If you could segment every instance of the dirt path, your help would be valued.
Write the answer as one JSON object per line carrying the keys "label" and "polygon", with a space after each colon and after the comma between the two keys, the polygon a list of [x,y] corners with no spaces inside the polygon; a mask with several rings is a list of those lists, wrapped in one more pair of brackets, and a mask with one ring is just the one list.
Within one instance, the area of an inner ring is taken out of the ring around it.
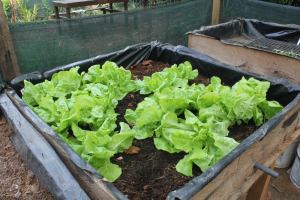
{"label": "dirt path", "polygon": [[9,199],[34,200],[52,200],[53,198],[49,192],[38,183],[37,179],[30,170],[28,170],[21,160],[19,156],[9,140],[9,136],[11,132],[4,118],[0,112],[0,175],[0,199],[11,200]]}
{"label": "dirt path", "polygon": [[289,176],[288,169],[276,169],[274,170],[280,173],[278,174],[280,174],[278,178],[273,178],[271,179],[270,190],[272,195],[271,196],[272,200],[299,200],[300,198],[300,189],[297,189],[296,186],[294,186],[290,180]]}

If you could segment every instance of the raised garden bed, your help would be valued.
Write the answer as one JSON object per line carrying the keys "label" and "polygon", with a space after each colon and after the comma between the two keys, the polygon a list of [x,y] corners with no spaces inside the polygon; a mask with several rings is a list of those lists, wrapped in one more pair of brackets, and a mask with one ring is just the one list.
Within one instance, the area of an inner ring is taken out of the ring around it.
{"label": "raised garden bed", "polygon": [[[275,130],[281,132],[284,128],[287,134],[296,129],[297,125],[299,106],[299,88],[279,79],[266,79],[271,82],[271,87],[268,93],[268,99],[278,100],[285,108],[271,120],[267,122],[255,131],[256,127],[252,124],[240,126],[235,126],[230,129],[230,136],[241,142],[238,147],[206,172],[201,174],[200,170],[194,170],[195,178],[186,177],[176,172],[175,165],[183,156],[179,154],[169,154],[155,149],[151,139],[141,140],[135,140],[133,144],[141,150],[137,155],[119,154],[113,158],[113,162],[119,164],[123,170],[123,174],[114,184],[120,191],[115,188],[111,183],[101,182],[96,171],[82,160],[55,134],[53,130],[32,112],[30,108],[25,105],[17,94],[21,95],[22,83],[24,79],[37,83],[42,81],[58,71],[68,69],[75,66],[80,66],[82,71],[86,71],[91,65],[110,60],[130,69],[137,79],[144,75],[149,75],[156,71],[160,71],[169,64],[180,63],[188,59],[201,75],[195,81],[207,84],[210,77],[214,75],[219,76],[225,85],[232,85],[244,76],[249,78],[252,74],[235,70],[208,57],[196,53],[186,48],[152,43],[129,47],[122,51],[101,56],[91,59],[61,67],[42,73],[27,74],[12,81],[12,85],[17,93],[7,91],[8,95],[22,113],[25,118],[30,121],[39,132],[49,141],[77,179],[82,187],[92,199],[122,199],[126,198],[121,191],[131,199],[164,199],[167,195],[170,200],[176,197],[186,199],[201,193],[201,188],[207,190],[207,186],[220,187],[214,184],[217,180],[210,182],[219,174],[224,177],[227,173],[226,180],[241,178],[231,175],[227,172],[238,159],[244,158],[243,153],[254,149],[254,143],[256,151],[262,148],[259,141],[270,134]],[[119,104],[117,111],[121,114],[117,120],[122,121],[125,108],[133,108],[144,98],[140,94],[130,93]],[[255,154],[245,158],[244,166],[248,169],[240,171],[237,167],[236,174],[243,173],[250,175],[253,171],[253,159],[263,162],[264,155]],[[276,144],[266,151],[266,155],[275,148]],[[206,195],[210,195],[217,191],[211,191]],[[256,76],[256,78],[262,80],[262,77]],[[177,190],[169,194],[173,190]]]}
{"label": "raised garden bed", "polygon": [[291,24],[287,25],[274,23],[270,23],[251,19],[237,19],[228,22],[212,26],[205,26],[200,29],[189,32],[189,47],[201,53],[205,54],[225,63],[246,71],[258,74],[284,78],[289,80],[298,84],[300,83],[300,75],[299,71],[300,65],[300,46],[297,44],[300,37],[300,26]]}
{"label": "raised garden bed", "polygon": [[[179,160],[184,157],[184,153],[171,154],[156,149],[152,139],[147,139],[143,140],[134,140],[133,145],[134,147],[138,147],[139,151],[138,153],[133,155],[125,153],[118,154],[113,158],[113,162],[121,167],[123,171],[121,177],[113,184],[131,199],[133,200],[146,199],[165,199],[169,192],[181,187],[189,181],[192,180],[192,177],[184,176],[176,171],[175,167]],[[143,62],[130,67],[129,68],[135,79],[143,79],[144,76],[151,76],[154,72],[158,72],[170,66],[169,64],[150,60],[145,60]],[[120,115],[118,117],[118,122],[123,122],[127,120],[124,117],[126,109],[129,108],[135,110],[137,106],[145,97],[137,92],[135,93],[129,93],[124,99],[120,101],[117,107],[117,111]],[[248,124],[236,125],[230,128],[229,136],[240,142],[254,132],[258,128],[252,121]],[[199,74],[190,84],[194,83],[208,85],[210,79]],[[198,168],[194,167],[194,175],[198,176],[202,173]]]}

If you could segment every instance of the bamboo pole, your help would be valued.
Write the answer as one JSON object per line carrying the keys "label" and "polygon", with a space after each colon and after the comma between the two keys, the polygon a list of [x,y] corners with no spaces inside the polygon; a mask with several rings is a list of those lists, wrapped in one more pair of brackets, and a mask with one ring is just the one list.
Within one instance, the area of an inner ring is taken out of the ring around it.
{"label": "bamboo pole", "polygon": [[220,23],[220,14],[221,0],[213,0],[212,11],[212,25],[215,25]]}

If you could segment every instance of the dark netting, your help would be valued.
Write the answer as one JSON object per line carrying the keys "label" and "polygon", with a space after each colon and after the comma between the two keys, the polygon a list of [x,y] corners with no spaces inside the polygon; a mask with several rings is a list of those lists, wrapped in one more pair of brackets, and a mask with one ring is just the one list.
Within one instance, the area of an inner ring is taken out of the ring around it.
{"label": "dark netting", "polygon": [[[176,45],[187,45],[187,37],[183,35],[189,31],[197,29],[204,25],[209,25],[211,20],[212,1],[202,0],[172,0],[158,1],[160,6],[152,8],[150,7],[155,5],[156,0],[149,0],[149,8],[126,12],[92,17],[77,18],[70,20],[37,22],[20,24],[10,24],[10,28],[12,35],[15,48],[22,73],[51,68],[55,66],[62,65],[119,49],[131,44],[156,40],[163,42],[167,42]],[[259,20],[275,22],[285,24],[300,24],[300,7],[287,6],[255,0],[222,0],[221,9],[221,22],[223,22],[240,17],[247,18],[255,18]],[[136,0],[131,0],[131,2],[139,2]],[[168,5],[162,6],[163,2]]]}
{"label": "dark netting", "polygon": [[256,0],[222,0],[221,17],[221,22],[225,22],[238,17],[258,19],[259,20],[267,21],[285,24],[300,24],[300,8],[298,7],[282,5],[273,3]]}
{"label": "dark netting", "polygon": [[187,45],[187,37],[185,33],[190,30],[198,29],[200,26],[209,24],[211,19],[211,1],[201,0],[188,0],[170,5],[140,10],[93,17],[79,18],[68,20],[39,22],[22,24],[10,24],[10,28],[17,56],[22,73],[51,68],[55,66],[62,65],[119,49],[123,48],[129,45],[142,42],[147,42],[155,40],[166,42],[176,45]]}

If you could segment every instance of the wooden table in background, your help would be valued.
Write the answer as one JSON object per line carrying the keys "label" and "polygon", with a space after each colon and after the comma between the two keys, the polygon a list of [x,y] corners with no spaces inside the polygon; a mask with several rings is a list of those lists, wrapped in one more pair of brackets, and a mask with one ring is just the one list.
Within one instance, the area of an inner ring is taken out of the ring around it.
{"label": "wooden table in background", "polygon": [[53,1],[53,4],[55,11],[56,18],[59,19],[60,17],[59,11],[59,7],[62,7],[66,9],[66,14],[67,18],[71,18],[71,8],[81,7],[95,5],[101,4],[105,4],[109,3],[109,7],[111,11],[113,8],[113,3],[122,2],[124,3],[124,11],[127,11],[128,9],[128,0],[55,0],[57,1]]}

